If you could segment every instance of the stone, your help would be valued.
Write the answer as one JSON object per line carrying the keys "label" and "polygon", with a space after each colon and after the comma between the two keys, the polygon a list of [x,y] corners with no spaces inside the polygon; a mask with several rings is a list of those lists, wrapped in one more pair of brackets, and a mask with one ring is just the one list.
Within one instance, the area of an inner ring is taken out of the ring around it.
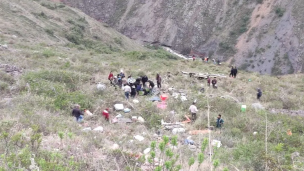
{"label": "stone", "polygon": [[144,137],[140,135],[138,135],[134,136],[135,139],[139,141],[143,141],[144,139]]}
{"label": "stone", "polygon": [[185,131],[185,129],[183,128],[173,128],[172,131],[173,134],[182,133],[186,132]]}
{"label": "stone", "polygon": [[115,150],[119,149],[119,145],[117,144],[113,144],[114,145],[110,148],[113,150]]}

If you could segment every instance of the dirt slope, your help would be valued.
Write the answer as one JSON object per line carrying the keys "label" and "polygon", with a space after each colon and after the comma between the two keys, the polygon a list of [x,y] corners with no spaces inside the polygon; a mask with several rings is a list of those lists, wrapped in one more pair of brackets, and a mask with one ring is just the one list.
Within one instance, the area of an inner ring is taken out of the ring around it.
{"label": "dirt slope", "polygon": [[224,60],[230,59],[230,62],[235,63],[239,68],[270,74],[285,74],[303,71],[303,49],[301,43],[303,39],[300,34],[304,31],[301,23],[304,23],[301,13],[304,7],[300,0],[271,0],[249,1],[243,0],[239,1],[235,0],[231,1],[201,0],[186,1],[182,0],[157,0],[153,1],[135,0],[115,0],[111,1],[101,0],[93,0],[89,1],[81,0],[61,0],[64,2],[83,11],[98,20],[109,24],[128,37],[145,42],[159,42],[164,45],[171,46],[176,50],[185,54],[189,53],[191,49],[196,50],[203,54]]}

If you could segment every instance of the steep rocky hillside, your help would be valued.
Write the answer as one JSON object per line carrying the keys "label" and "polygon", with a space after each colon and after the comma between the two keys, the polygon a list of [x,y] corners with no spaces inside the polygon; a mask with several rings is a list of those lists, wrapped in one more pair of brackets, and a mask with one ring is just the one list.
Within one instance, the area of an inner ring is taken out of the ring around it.
{"label": "steep rocky hillside", "polygon": [[156,0],[152,1],[144,0],[92,0],[88,1],[84,0],[61,0],[65,3],[80,9],[89,15],[102,22],[107,23],[125,35],[133,39],[145,42],[159,42],[164,45],[170,46],[174,49],[188,55],[191,49],[200,52],[200,54],[223,60],[227,60],[240,68],[269,74],[284,74],[304,71],[303,39],[303,25],[304,19],[302,13],[304,6],[302,0],[224,0],[220,1],[216,0]]}
{"label": "steep rocky hillside", "polygon": [[[216,171],[253,170],[279,171],[296,170],[304,170],[304,79],[302,73],[280,76],[271,76],[239,70],[236,78],[229,77],[230,65],[225,63],[218,65],[211,62],[206,63],[179,58],[156,46],[144,47],[111,28],[107,24],[99,22],[80,11],[58,2],[51,2],[47,0],[0,0],[0,171],[101,171],[181,171],[212,170]],[[156,73],[162,76],[162,87],[153,89],[153,95],[139,95],[129,100],[125,100],[124,91],[110,84],[108,77],[110,70],[116,75],[123,69],[126,75],[135,78],[146,75],[156,84]],[[84,114],[84,121],[77,123],[71,113],[72,109],[76,104],[80,104],[82,112],[85,108],[93,113]],[[207,85],[206,79],[197,79],[198,73],[205,76],[210,74],[218,76],[217,89]],[[195,101],[198,109],[197,119],[189,122],[189,106]],[[221,128],[215,128],[218,115],[222,115],[224,122]],[[108,108],[110,113],[110,123],[103,117],[102,112]],[[126,111],[114,110],[114,104],[123,104]],[[165,102],[153,101],[163,95],[168,97]],[[261,99],[257,100],[257,87],[263,91]],[[241,105],[247,105],[246,110],[241,111]],[[190,77],[190,73],[197,73]]]}

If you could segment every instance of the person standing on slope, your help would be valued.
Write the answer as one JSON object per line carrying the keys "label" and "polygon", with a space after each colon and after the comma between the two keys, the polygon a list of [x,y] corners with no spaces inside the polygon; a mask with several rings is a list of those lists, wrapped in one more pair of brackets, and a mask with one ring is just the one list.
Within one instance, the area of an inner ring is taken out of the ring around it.
{"label": "person standing on slope", "polygon": [[257,98],[259,101],[262,95],[262,92],[260,88],[259,87],[257,95]]}
{"label": "person standing on slope", "polygon": [[189,108],[190,113],[191,111],[192,120],[195,121],[197,117],[196,115],[198,111],[197,107],[194,105],[197,103],[193,102],[193,103]]}
{"label": "person standing on slope", "polygon": [[233,77],[236,78],[238,71],[236,67],[234,67]]}
{"label": "person standing on slope", "polygon": [[156,77],[157,83],[157,87],[160,88],[161,88],[161,82],[162,80],[159,74],[157,74]]}
{"label": "person standing on slope", "polygon": [[234,67],[232,65],[231,70],[229,77],[233,77],[234,75]]}
{"label": "person standing on slope", "polygon": [[131,92],[131,88],[128,84],[124,84],[124,87],[122,89],[124,90],[125,94],[126,100],[129,100],[129,97]]}
{"label": "person standing on slope", "polygon": [[72,116],[74,116],[75,117],[77,122],[79,123],[82,122],[83,116],[83,114],[80,109],[80,105],[76,104],[78,105],[75,105],[74,109],[72,111]]}

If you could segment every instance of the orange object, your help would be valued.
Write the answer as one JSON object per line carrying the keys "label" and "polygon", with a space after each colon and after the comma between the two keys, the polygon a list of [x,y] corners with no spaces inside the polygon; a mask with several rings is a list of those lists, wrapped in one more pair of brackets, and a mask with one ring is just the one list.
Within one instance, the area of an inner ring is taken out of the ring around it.
{"label": "orange object", "polygon": [[188,134],[192,135],[205,134],[209,133],[210,130],[193,130],[188,132],[190,133]]}
{"label": "orange object", "polygon": [[292,135],[292,133],[290,129],[287,130],[287,135],[290,136]]}
{"label": "orange object", "polygon": [[190,118],[186,115],[184,115],[186,118],[186,120],[181,122],[182,123],[190,123],[191,122]]}

